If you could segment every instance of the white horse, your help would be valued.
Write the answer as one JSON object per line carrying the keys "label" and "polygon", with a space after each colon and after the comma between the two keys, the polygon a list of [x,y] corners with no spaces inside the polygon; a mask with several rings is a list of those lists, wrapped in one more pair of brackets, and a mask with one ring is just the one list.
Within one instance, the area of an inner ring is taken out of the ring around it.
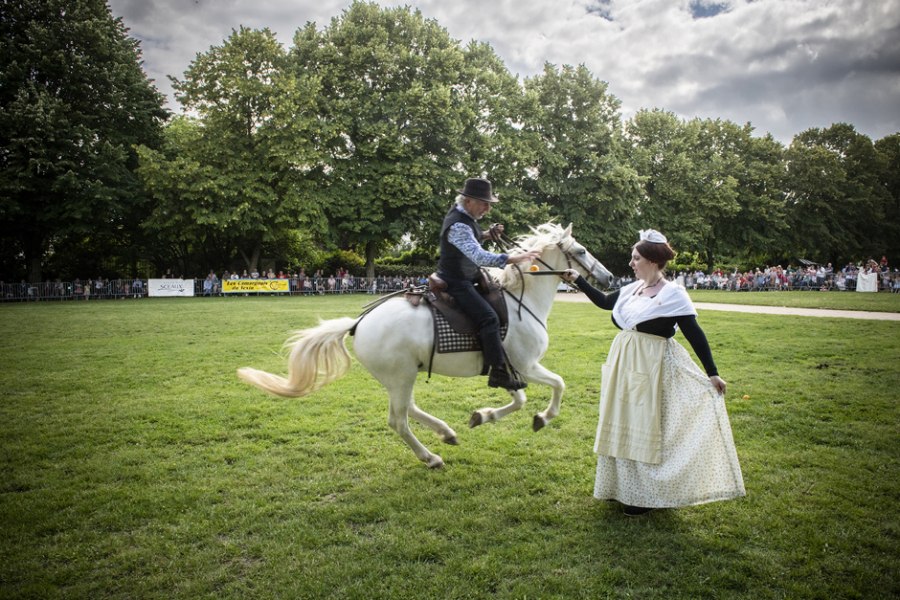
{"label": "white horse", "polygon": [[[310,394],[342,376],[349,370],[351,359],[344,342],[346,335],[355,327],[354,351],[357,359],[387,390],[389,397],[389,426],[401,436],[418,458],[431,468],[443,467],[443,460],[420,443],[408,426],[408,416],[432,429],[443,442],[457,446],[456,433],[444,422],[419,409],[412,396],[418,372],[427,371],[432,358],[434,331],[431,313],[427,306],[414,306],[403,298],[386,301],[361,318],[340,318],[322,322],[316,327],[297,332],[284,346],[290,348],[287,379],[250,368],[238,369],[239,378],[270,393],[287,397],[300,397]],[[528,383],[549,385],[553,390],[547,410],[534,416],[533,430],[538,431],[558,415],[565,386],[563,379],[539,364],[548,348],[549,341],[546,323],[557,292],[558,276],[528,276],[529,263],[519,263],[521,271],[512,266],[491,272],[506,290],[505,297],[509,314],[509,326],[504,345],[512,364]],[[533,229],[533,234],[519,238],[519,246],[525,250],[542,249],[541,261],[546,269],[559,270],[572,267],[587,278],[606,286],[611,276],[604,266],[571,237],[571,229],[548,223]],[[481,374],[483,361],[481,351],[441,354],[434,353],[432,368],[433,373],[454,377],[472,377]],[[525,392],[510,392],[512,402],[500,408],[482,408],[471,415],[470,427],[494,421],[522,408],[526,401]],[[521,295],[524,309],[520,311],[516,299]]]}

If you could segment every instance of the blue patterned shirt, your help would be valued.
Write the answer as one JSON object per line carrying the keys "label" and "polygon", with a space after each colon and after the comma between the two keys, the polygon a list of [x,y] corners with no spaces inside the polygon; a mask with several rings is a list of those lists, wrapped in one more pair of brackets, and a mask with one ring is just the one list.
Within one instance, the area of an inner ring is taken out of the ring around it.
{"label": "blue patterned shirt", "polygon": [[[464,223],[459,222],[451,225],[447,233],[447,240],[473,262],[480,267],[493,267],[500,268],[504,267],[508,258],[508,254],[494,254],[483,249],[479,241],[475,239],[472,228]],[[458,204],[455,208],[461,212],[471,217],[471,215]]]}

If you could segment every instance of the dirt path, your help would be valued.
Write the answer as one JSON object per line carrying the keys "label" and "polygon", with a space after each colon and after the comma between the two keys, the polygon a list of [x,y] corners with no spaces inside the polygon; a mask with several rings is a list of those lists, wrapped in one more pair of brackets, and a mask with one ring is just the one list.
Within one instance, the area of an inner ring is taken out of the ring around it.
{"label": "dirt path", "polygon": [[[900,321],[900,314],[879,312],[797,308],[709,303],[694,303],[695,308],[699,310],[710,310],[767,314],[841,318]],[[558,293],[556,301],[577,302],[590,302],[583,293]]]}

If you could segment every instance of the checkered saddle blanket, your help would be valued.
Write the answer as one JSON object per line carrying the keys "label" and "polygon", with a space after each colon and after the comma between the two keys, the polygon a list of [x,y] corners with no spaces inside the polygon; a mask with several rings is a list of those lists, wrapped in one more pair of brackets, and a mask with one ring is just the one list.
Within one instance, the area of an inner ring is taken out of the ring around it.
{"label": "checkered saddle blanket", "polygon": [[[433,316],[436,352],[442,354],[446,353],[480,351],[482,348],[479,333],[460,333],[455,330],[441,311],[437,308],[433,302],[426,300]],[[503,322],[500,329],[501,339],[505,339],[508,328],[508,322]]]}
{"label": "checkered saddle blanket", "polygon": [[[478,328],[475,322],[459,309],[454,299],[445,292],[446,285],[434,273],[429,279],[429,286],[420,286],[405,290],[405,297],[414,306],[419,306],[424,300],[432,314],[434,329],[434,345],[432,351],[432,360],[435,353],[447,353],[481,351],[482,347]],[[499,319],[501,339],[505,340],[508,329],[508,312],[503,289],[485,273],[476,286],[480,290],[488,290],[482,296],[494,310]],[[429,376],[432,369],[429,365]]]}

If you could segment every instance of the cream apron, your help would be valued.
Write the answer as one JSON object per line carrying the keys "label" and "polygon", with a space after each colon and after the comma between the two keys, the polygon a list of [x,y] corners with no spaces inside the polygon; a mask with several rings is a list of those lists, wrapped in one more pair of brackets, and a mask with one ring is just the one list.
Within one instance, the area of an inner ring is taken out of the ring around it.
{"label": "cream apron", "polygon": [[660,406],[662,390],[662,368],[667,339],[631,330],[620,332],[612,343],[606,363],[601,366],[602,372],[600,404],[600,419],[593,452],[612,457],[630,459],[648,463],[658,464],[661,459],[662,437],[660,423]]}

